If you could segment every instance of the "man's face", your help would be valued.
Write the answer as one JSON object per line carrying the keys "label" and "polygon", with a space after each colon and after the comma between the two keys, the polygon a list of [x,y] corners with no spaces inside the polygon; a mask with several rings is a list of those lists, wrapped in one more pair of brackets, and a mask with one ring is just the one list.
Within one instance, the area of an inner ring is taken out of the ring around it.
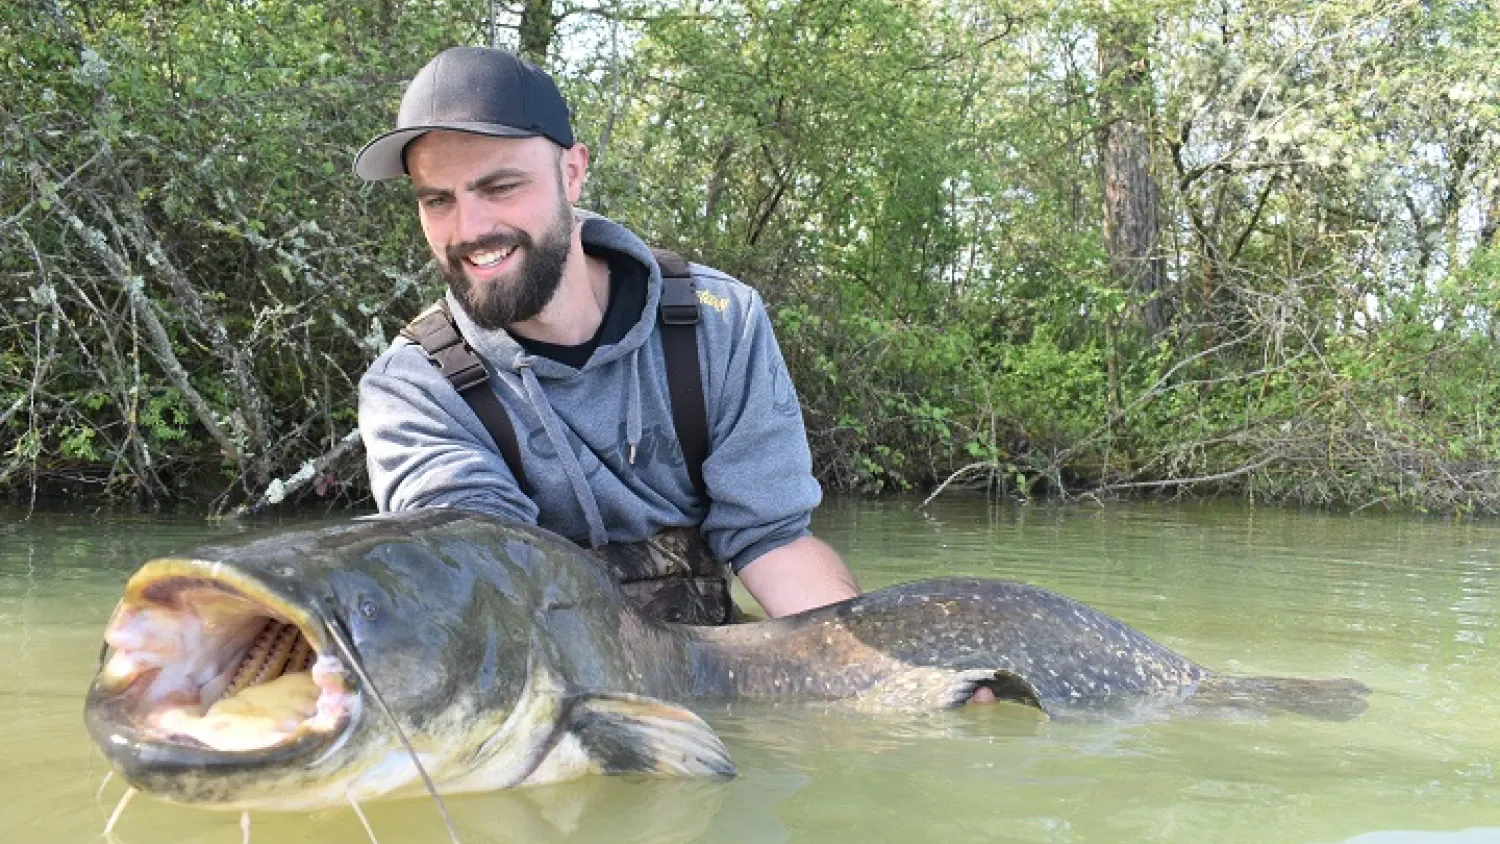
{"label": "man's face", "polygon": [[424,233],[444,279],[477,325],[496,330],[535,317],[551,300],[561,280],[573,242],[572,206],[581,187],[587,152],[580,146],[565,151],[543,138],[500,138],[437,130],[421,137],[407,149],[407,164],[417,198]]}

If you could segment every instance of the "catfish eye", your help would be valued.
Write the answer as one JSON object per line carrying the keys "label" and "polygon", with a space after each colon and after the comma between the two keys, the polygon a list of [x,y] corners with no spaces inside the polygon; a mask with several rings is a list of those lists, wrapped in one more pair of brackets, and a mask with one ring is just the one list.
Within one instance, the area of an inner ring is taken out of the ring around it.
{"label": "catfish eye", "polygon": [[379,613],[378,607],[373,600],[367,599],[362,599],[358,606],[358,611],[365,620],[372,621],[378,617]]}

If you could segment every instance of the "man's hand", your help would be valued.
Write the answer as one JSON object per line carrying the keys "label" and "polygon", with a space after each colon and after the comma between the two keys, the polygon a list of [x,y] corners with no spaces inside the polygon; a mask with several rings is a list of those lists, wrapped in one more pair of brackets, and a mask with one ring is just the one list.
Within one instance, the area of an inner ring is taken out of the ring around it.
{"label": "man's hand", "polygon": [[739,578],[750,593],[772,617],[788,615],[859,596],[859,590],[851,573],[832,547],[812,536],[805,536],[754,559],[739,572]]}

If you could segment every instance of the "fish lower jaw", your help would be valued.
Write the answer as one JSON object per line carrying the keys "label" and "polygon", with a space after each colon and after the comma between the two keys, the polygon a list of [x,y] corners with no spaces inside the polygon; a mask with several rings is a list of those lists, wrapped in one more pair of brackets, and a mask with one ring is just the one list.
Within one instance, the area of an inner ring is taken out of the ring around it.
{"label": "fish lower jaw", "polygon": [[[355,763],[345,769],[357,768],[359,772],[343,782],[330,786],[330,792],[340,804],[351,798],[359,802],[392,797],[417,797],[429,793],[420,773],[406,749],[393,741],[366,758],[364,765]],[[447,766],[451,760],[425,751],[417,751],[423,768],[432,778],[440,793],[455,793],[448,780]]]}

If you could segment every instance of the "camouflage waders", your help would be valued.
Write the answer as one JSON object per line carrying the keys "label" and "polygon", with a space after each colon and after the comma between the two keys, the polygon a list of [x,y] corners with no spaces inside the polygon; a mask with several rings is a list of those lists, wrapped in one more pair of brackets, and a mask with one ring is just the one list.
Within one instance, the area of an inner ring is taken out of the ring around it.
{"label": "camouflage waders", "polygon": [[637,606],[653,618],[669,622],[702,625],[717,625],[738,621],[742,617],[730,594],[730,567],[713,557],[696,528],[669,528],[644,541],[631,543],[611,543],[589,552],[602,561]]}

